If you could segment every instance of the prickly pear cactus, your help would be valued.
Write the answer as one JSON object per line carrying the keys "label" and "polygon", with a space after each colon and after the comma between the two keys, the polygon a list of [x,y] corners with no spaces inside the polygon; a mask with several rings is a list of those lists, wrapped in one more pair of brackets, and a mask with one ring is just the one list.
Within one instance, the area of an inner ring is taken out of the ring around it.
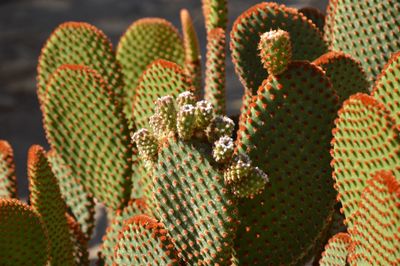
{"label": "prickly pear cactus", "polygon": [[126,221],[118,239],[118,243],[115,248],[114,259],[114,265],[161,265],[176,266],[180,265],[180,260],[172,242],[163,224],[159,222],[155,219],[145,215],[137,215]]}
{"label": "prickly pear cactus", "polygon": [[50,248],[48,236],[48,233],[41,217],[33,208],[15,199],[0,199],[0,264],[6,266],[42,265],[46,265],[50,260]]}
{"label": "prickly pear cactus", "polygon": [[0,198],[17,198],[17,189],[15,169],[14,157],[12,148],[8,142],[0,139]]}
{"label": "prickly pear cactus", "polygon": [[43,103],[44,126],[48,140],[52,148],[70,168],[73,176],[96,198],[112,209],[117,209],[125,205],[129,198],[131,190],[132,156],[132,148],[129,138],[129,130],[120,104],[114,100],[112,87],[97,72],[87,67],[74,65],[64,65],[59,68],[52,77],[47,87],[48,100]]}
{"label": "prickly pear cactus", "polygon": [[[333,123],[338,107],[338,99],[329,79],[319,67],[304,61],[287,61],[283,71],[278,75],[271,74],[262,84],[250,103],[248,113],[241,118],[237,142],[239,151],[247,154],[261,169],[269,174],[270,182],[263,193],[251,199],[244,199],[239,202],[239,211],[241,222],[236,241],[237,256],[241,264],[270,264],[274,265],[289,264],[298,264],[310,257],[328,228],[335,199],[335,194],[332,186],[329,150],[332,136],[330,132],[334,125]],[[269,54],[271,60],[282,60]]]}
{"label": "prickly pear cactus", "polygon": [[[132,135],[140,154],[148,168],[153,168],[153,198],[156,211],[155,214],[165,226],[181,259],[190,265],[201,264],[226,264],[231,260],[233,241],[237,225],[236,201],[234,194],[242,194],[246,196],[257,194],[263,189],[267,179],[264,173],[252,165],[251,161],[247,160],[245,166],[238,165],[236,158],[241,155],[233,154],[234,149],[233,140],[229,137],[232,133],[231,121],[218,117],[219,123],[213,123],[216,118],[211,104],[205,101],[195,102],[194,95],[187,92],[180,95],[176,101],[170,96],[161,97],[156,103],[155,118],[159,123],[153,125],[151,130],[141,129]],[[212,135],[218,139],[214,144],[208,142],[207,134]],[[228,176],[234,176],[231,184],[228,180]],[[237,171],[230,171],[229,168],[236,166]]]}
{"label": "prickly pear cactus", "polygon": [[43,219],[43,223],[48,232],[49,240],[51,244],[50,254],[51,258],[51,263],[55,265],[74,265],[74,256],[73,245],[66,216],[66,206],[64,201],[63,201],[57,180],[52,172],[44,151],[42,147],[36,145],[29,148],[28,159],[28,172],[29,180],[30,200],[32,207],[40,214]]}
{"label": "prickly pear cactus", "polygon": [[341,51],[351,55],[356,59],[360,61],[364,69],[371,84],[375,81],[393,52],[400,50],[400,22],[397,18],[400,10],[400,3],[397,1],[385,1],[373,0],[369,1],[347,0],[330,0],[328,7],[324,38],[330,45],[330,50]]}
{"label": "prickly pear cactus", "polygon": [[331,238],[326,245],[325,250],[322,254],[322,257],[318,264],[321,266],[342,266],[346,265],[351,243],[351,236],[346,233],[338,233]]}
{"label": "prickly pear cactus", "polygon": [[298,10],[300,12],[304,15],[316,25],[321,32],[323,32],[325,23],[325,16],[323,13],[323,12],[316,8],[312,7],[305,7]]}

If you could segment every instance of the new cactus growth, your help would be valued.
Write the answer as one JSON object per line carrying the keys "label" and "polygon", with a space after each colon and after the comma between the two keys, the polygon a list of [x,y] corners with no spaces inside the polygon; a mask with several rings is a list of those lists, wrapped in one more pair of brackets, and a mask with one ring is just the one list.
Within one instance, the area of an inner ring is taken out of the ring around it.
{"label": "new cactus growth", "polygon": [[101,246],[98,264],[106,265],[301,265],[313,258],[322,265],[400,265],[399,229],[400,169],[400,63],[398,22],[395,18],[400,8],[396,1],[330,1],[326,19],[318,10],[307,8],[298,10],[273,3],[261,3],[250,8],[237,18],[230,33],[230,48],[235,69],[244,87],[244,93],[237,133],[233,120],[225,115],[226,103],[225,74],[227,10],[227,0],[202,0],[207,42],[205,80],[201,75],[201,51],[193,22],[187,9],[181,11],[182,36],[172,24],[160,18],[146,18],[134,22],[122,36],[115,53],[106,35],[88,23],[68,22],[59,26],[44,45],[38,64],[38,94],[47,139],[52,149],[48,152],[35,145],[29,151],[30,206],[17,200],[15,172],[12,149],[6,141],[0,141],[0,265],[89,265],[88,242],[95,226],[94,213],[95,201],[104,204],[107,210],[109,225]]}

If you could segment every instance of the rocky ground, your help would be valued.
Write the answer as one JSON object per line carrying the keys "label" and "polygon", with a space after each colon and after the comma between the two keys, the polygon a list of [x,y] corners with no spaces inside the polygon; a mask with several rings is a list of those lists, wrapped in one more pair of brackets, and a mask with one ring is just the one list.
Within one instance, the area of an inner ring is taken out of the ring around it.
{"label": "rocky ground", "polygon": [[[86,21],[102,29],[111,39],[115,45],[118,41],[119,37],[130,24],[137,19],[150,16],[166,18],[179,27],[179,12],[180,8],[186,8],[190,11],[199,34],[201,46],[205,48],[205,35],[201,10],[200,0],[133,0],[129,1],[105,0],[1,0],[0,4],[0,139],[7,139],[14,147],[17,166],[19,196],[26,200],[28,195],[26,172],[26,153],[31,144],[40,144],[47,147],[41,121],[41,114],[39,109],[35,92],[35,84],[36,66],[41,47],[53,29],[59,24],[66,21]],[[227,76],[228,112],[232,114],[238,111],[242,91],[242,87],[234,73],[232,64],[228,58]],[[238,15],[249,7],[261,1],[259,0],[229,0],[229,6],[230,22],[232,23]],[[278,2],[294,7],[313,6],[324,10],[328,0],[287,0]],[[99,217],[100,224],[91,243],[91,248],[92,257],[96,252],[96,248],[103,233],[106,223],[104,210],[100,207],[97,213]]]}

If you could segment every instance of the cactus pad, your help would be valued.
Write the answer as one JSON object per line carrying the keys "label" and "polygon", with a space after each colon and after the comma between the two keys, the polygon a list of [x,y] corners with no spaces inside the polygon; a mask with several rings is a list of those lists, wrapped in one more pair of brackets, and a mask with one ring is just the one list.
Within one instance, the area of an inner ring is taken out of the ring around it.
{"label": "cactus pad", "polygon": [[323,32],[325,23],[325,16],[319,9],[312,7],[305,7],[298,10],[300,12],[306,17],[314,23],[321,32]]}
{"label": "cactus pad", "polygon": [[61,264],[66,265],[74,265],[73,248],[73,243],[72,243],[66,216],[66,206],[62,198],[57,179],[55,177],[51,170],[49,163],[46,157],[44,149],[38,145],[34,145],[29,149],[28,156],[28,170],[30,197],[30,201],[33,208],[42,216],[44,224],[47,230],[51,244],[50,254],[52,264],[57,265]]}
{"label": "cactus pad", "polygon": [[377,170],[392,170],[398,174],[400,170],[400,141],[398,133],[394,128],[394,121],[390,116],[384,106],[371,96],[364,94],[355,94],[345,101],[339,113],[335,123],[336,127],[333,131],[334,138],[332,142],[333,148],[331,152],[333,158],[332,165],[334,169],[333,176],[336,182],[335,187],[338,191],[338,198],[342,204],[347,226],[351,229],[354,224],[355,219],[354,215],[358,207],[360,197],[366,183]]}
{"label": "cactus pad", "polygon": [[232,56],[236,71],[246,89],[251,91],[255,94],[262,81],[269,75],[258,58],[258,44],[260,40],[260,35],[270,30],[275,30],[280,29],[288,32],[291,38],[293,51],[293,60],[308,60],[312,61],[327,51],[327,47],[324,42],[321,34],[314,24],[310,23],[305,16],[294,9],[273,3],[262,3],[252,7],[239,16],[235,22],[231,34],[231,46]]}
{"label": "cactus pad", "polygon": [[226,112],[225,94],[226,78],[225,68],[226,46],[226,40],[225,31],[221,28],[215,28],[208,32],[207,39],[207,57],[206,68],[205,91],[205,99],[213,105],[215,110],[217,114],[224,115]]}
{"label": "cactus pad", "polygon": [[396,1],[387,1],[373,0],[369,1],[347,0],[337,0],[329,2],[327,17],[327,22],[325,26],[325,38],[330,45],[332,50],[342,51],[353,56],[356,59],[360,61],[367,75],[368,79],[372,84],[380,73],[386,63],[389,59],[392,53],[400,50],[400,20],[397,18],[400,11],[400,2]]}
{"label": "cactus pad", "polygon": [[120,39],[117,49],[117,58],[121,64],[126,88],[126,107],[131,111],[136,92],[140,76],[149,64],[158,59],[162,59],[173,62],[179,65],[184,66],[185,54],[182,40],[176,28],[169,22],[160,18],[145,18],[136,21],[131,25]]}
{"label": "cactus pad", "polygon": [[75,221],[73,217],[67,214],[66,217],[68,225],[72,243],[73,243],[75,264],[78,265],[88,265],[90,264],[89,260],[88,243],[88,237],[82,232],[80,224],[76,221]]}
{"label": "cactus pad", "polygon": [[181,20],[183,36],[183,41],[185,53],[185,71],[187,75],[191,80],[196,89],[196,91],[200,92],[202,87],[202,77],[201,58],[201,54],[200,50],[199,43],[196,31],[194,27],[192,19],[189,13],[185,8],[181,12]]}
{"label": "cactus pad", "polygon": [[238,150],[248,154],[252,161],[268,174],[270,181],[262,194],[239,202],[239,212],[241,221],[236,242],[237,254],[240,263],[252,265],[257,263],[263,265],[300,264],[300,260],[313,250],[320,240],[321,232],[326,229],[334,206],[335,194],[332,186],[329,150],[333,123],[338,107],[338,100],[328,78],[318,66],[305,62],[292,62],[286,71],[277,76],[270,76],[259,89],[250,106],[249,111],[238,132]]}
{"label": "cactus pad", "polygon": [[74,178],[71,170],[69,166],[65,164],[60,156],[56,154],[54,150],[51,151],[46,154],[51,167],[52,171],[57,179],[59,184],[60,190],[63,197],[67,206],[80,225],[82,231],[86,236],[89,240],[95,225],[95,203],[93,197],[88,194],[80,183]]}
{"label": "cactus pad", "polygon": [[131,200],[126,207],[122,210],[117,210],[108,228],[104,237],[103,238],[103,242],[101,250],[101,256],[105,263],[105,265],[112,265],[112,260],[114,253],[114,249],[118,242],[118,236],[120,232],[123,228],[124,222],[125,221],[137,215],[145,214],[149,214],[149,211],[145,202],[139,198],[135,200]]}
{"label": "cactus pad", "polygon": [[95,70],[112,86],[116,96],[122,97],[123,85],[120,66],[116,61],[115,55],[111,43],[104,33],[90,24],[78,22],[66,22],[55,29],[43,48],[39,59],[38,70],[38,96],[42,104],[46,93],[46,88],[51,76],[56,69],[62,65],[67,64],[85,65]]}
{"label": "cactus pad", "polygon": [[395,53],[384,68],[381,74],[378,78],[374,88],[371,94],[382,103],[383,103],[392,116],[395,120],[396,125],[400,126],[400,52]]}
{"label": "cactus pad", "polygon": [[341,52],[329,52],[316,59],[313,63],[318,66],[319,66],[324,70],[326,75],[330,78],[334,89],[338,95],[340,103],[344,101],[351,95],[359,92],[362,93],[368,93],[370,85],[360,63],[352,58],[352,57]]}
{"label": "cactus pad", "polygon": [[328,242],[322,255],[322,257],[318,264],[321,266],[345,266],[347,262],[347,256],[348,258],[351,242],[351,238],[349,234],[345,233],[338,233],[331,238]]}
{"label": "cactus pad", "polygon": [[17,198],[17,189],[14,158],[12,147],[10,145],[7,141],[0,140],[0,198]]}
{"label": "cactus pad", "polygon": [[161,265],[176,266],[180,265],[178,255],[175,249],[172,241],[168,235],[164,225],[151,217],[144,215],[138,215],[126,221],[118,239],[118,243],[115,248],[114,261],[114,265]]}
{"label": "cactus pad", "polygon": [[208,32],[216,28],[220,28],[224,30],[226,29],[228,20],[228,12],[227,7],[228,5],[227,0],[202,0],[202,7],[203,13],[205,20],[205,24],[207,32]]}
{"label": "cactus pad", "polygon": [[48,101],[44,102],[44,124],[49,144],[70,168],[73,176],[96,198],[112,209],[116,209],[126,204],[131,193],[131,165],[132,151],[127,124],[117,102],[112,101],[112,89],[95,71],[83,66],[67,65],[59,68],[53,76],[47,88]]}
{"label": "cactus pad", "polygon": [[160,97],[171,94],[176,97],[180,92],[189,91],[194,92],[195,90],[191,82],[187,77],[183,69],[174,63],[163,60],[156,60],[148,66],[142,75],[138,84],[135,98],[133,102],[133,117],[137,127],[148,127],[148,118],[152,115],[154,102]]}
{"label": "cactus pad", "polygon": [[50,249],[47,231],[39,214],[29,206],[15,199],[0,199],[0,265],[9,266],[42,265],[47,265],[50,259],[49,249]]}
{"label": "cactus pad", "polygon": [[353,241],[351,253],[349,259],[350,265],[400,265],[400,187],[399,176],[395,176],[389,171],[381,171],[376,173],[374,177],[367,181],[368,184],[362,194],[359,204],[359,208],[356,214],[357,218],[354,229],[350,231]]}

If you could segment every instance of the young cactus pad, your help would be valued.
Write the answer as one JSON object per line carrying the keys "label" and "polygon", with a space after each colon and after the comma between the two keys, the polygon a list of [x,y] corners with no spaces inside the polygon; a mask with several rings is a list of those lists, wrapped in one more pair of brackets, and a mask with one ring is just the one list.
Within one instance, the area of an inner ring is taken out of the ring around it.
{"label": "young cactus pad", "polygon": [[73,176],[96,198],[105,203],[108,208],[115,209],[124,206],[127,202],[131,193],[132,153],[132,148],[129,137],[128,127],[121,106],[112,99],[113,92],[111,86],[95,71],[83,66],[66,65],[60,67],[53,75],[47,87],[48,100],[44,102],[44,124],[48,140],[52,148],[70,168]]}
{"label": "young cactus pad", "polygon": [[320,261],[319,262],[319,266],[344,266],[346,265],[351,243],[351,238],[349,234],[345,233],[338,233],[331,238],[328,242],[323,253]]}
{"label": "young cactus pad", "polygon": [[[181,258],[190,265],[201,264],[226,264],[231,260],[233,241],[237,225],[237,218],[236,201],[230,187],[224,180],[224,172],[230,164],[230,160],[222,160],[219,164],[212,158],[212,145],[207,141],[206,132],[212,131],[209,127],[215,115],[211,105],[204,100],[190,105],[196,109],[195,115],[196,123],[190,123],[185,129],[190,131],[192,126],[198,129],[195,134],[190,138],[181,139],[182,134],[178,133],[176,127],[169,128],[167,134],[156,134],[158,146],[158,155],[146,164],[153,165],[154,173],[153,196],[158,217],[168,231]],[[184,93],[178,96],[178,114],[188,105],[179,105],[185,102],[190,102],[190,94]],[[161,116],[161,120],[166,120],[176,121],[176,112]],[[218,128],[213,134],[217,135],[227,131]],[[158,132],[166,129],[153,128],[153,132]],[[265,179],[257,191],[264,188]],[[135,142],[140,150],[141,142]],[[169,124],[170,122],[161,121],[161,124]]]}
{"label": "young cactus pad", "polygon": [[50,259],[50,248],[47,231],[39,214],[29,206],[15,199],[0,199],[0,265],[9,266],[43,265],[47,265]]}
{"label": "young cactus pad", "polygon": [[14,158],[13,152],[12,148],[8,142],[0,139],[0,198],[17,198],[17,189],[15,169]]}

